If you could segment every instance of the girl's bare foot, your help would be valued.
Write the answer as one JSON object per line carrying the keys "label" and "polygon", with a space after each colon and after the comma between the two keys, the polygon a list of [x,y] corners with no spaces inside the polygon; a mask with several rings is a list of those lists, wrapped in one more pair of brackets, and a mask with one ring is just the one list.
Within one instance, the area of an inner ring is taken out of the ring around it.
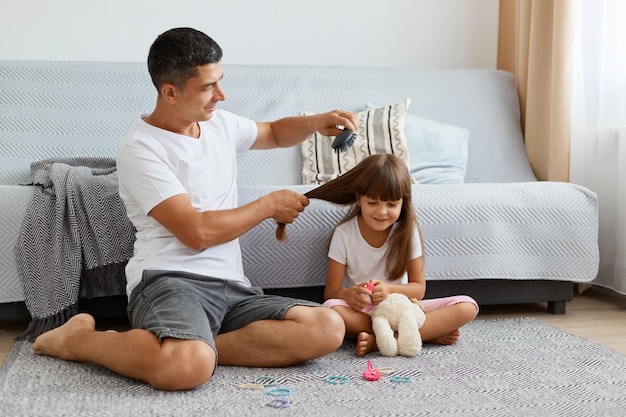
{"label": "girl's bare foot", "polygon": [[458,329],[451,332],[435,338],[427,341],[425,342],[430,343],[442,345],[451,345],[455,343],[459,340],[460,336],[460,332]]}
{"label": "girl's bare foot", "polygon": [[78,314],[69,319],[66,323],[59,327],[49,331],[37,337],[32,347],[34,353],[57,357],[66,360],[73,360],[75,359],[71,353],[70,347],[71,347],[69,339],[74,335],[81,332],[86,332],[95,330],[95,320],[91,315],[85,314]]}
{"label": "girl's bare foot", "polygon": [[370,352],[376,351],[378,349],[376,344],[375,335],[365,332],[361,332],[357,338],[356,354],[359,358]]}

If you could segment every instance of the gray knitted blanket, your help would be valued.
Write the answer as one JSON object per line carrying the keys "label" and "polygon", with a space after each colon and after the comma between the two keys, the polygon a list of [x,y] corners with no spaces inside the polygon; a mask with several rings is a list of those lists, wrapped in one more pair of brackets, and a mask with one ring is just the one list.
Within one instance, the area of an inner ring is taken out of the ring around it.
{"label": "gray knitted blanket", "polygon": [[57,327],[78,312],[78,298],[123,294],[125,290],[124,266],[133,253],[135,230],[127,216],[125,208],[119,196],[116,167],[114,158],[92,157],[50,159],[31,163],[31,179],[35,189],[32,200],[29,204],[16,248],[17,263],[23,286],[26,305],[32,317],[29,327],[18,339],[32,341],[43,332]]}

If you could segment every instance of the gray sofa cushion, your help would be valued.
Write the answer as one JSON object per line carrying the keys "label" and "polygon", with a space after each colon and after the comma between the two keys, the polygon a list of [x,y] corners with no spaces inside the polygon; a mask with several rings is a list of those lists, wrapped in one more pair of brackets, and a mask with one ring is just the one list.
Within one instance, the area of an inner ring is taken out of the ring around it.
{"label": "gray sofa cushion", "polygon": [[[519,123],[519,105],[512,74],[503,71],[472,69],[396,69],[386,68],[316,67],[226,66],[223,84],[228,97],[223,107],[255,119],[268,120],[302,112],[322,112],[337,108],[360,111],[369,103],[380,105],[390,104],[409,96],[412,100],[408,112],[429,119],[469,129],[470,140],[465,179],[465,183],[510,182],[536,181],[527,158]],[[276,157],[285,164],[280,167],[272,164],[266,172],[258,172],[255,178],[246,177],[248,185],[275,184],[273,169],[291,173],[294,159]],[[259,158],[275,159],[247,154],[240,158],[240,169],[255,169],[250,166],[263,161]],[[293,184],[301,183],[300,179],[293,177]],[[250,91],[252,79],[255,91]]]}
{"label": "gray sofa cushion", "polygon": [[[359,111],[368,103],[389,104],[407,97],[413,99],[408,113],[469,129],[470,135],[469,152],[465,182],[515,182],[536,180],[526,157],[519,121],[519,107],[512,74],[500,71],[473,69],[415,69],[225,65],[223,87],[228,98],[220,107],[257,120],[270,120],[303,112],[321,112],[338,108]],[[127,130],[131,122],[142,113],[149,113],[154,106],[155,92],[143,63],[20,61],[0,60],[0,184],[16,184],[27,181],[30,162],[57,156],[114,156],[117,143]],[[301,158],[298,149],[280,149],[264,155],[246,153],[240,157],[241,182],[246,185],[301,185]]]}
{"label": "gray sofa cushion", "polygon": [[[527,183],[488,184],[413,185],[413,197],[424,240],[425,258],[425,276],[428,281],[491,279],[529,280],[538,279],[564,281],[587,282],[594,278],[597,272],[599,256],[597,242],[597,203],[595,194],[584,188],[573,184],[550,182],[525,182]],[[268,220],[241,237],[242,253],[246,275],[252,282],[265,288],[302,287],[325,284],[327,261],[327,245],[334,226],[345,212],[345,208],[317,200],[311,200],[311,204],[287,229],[287,241],[279,242],[274,238],[275,222]],[[240,193],[240,203],[244,204],[270,191],[271,187],[244,187]],[[304,193],[314,186],[296,186],[290,188]]]}

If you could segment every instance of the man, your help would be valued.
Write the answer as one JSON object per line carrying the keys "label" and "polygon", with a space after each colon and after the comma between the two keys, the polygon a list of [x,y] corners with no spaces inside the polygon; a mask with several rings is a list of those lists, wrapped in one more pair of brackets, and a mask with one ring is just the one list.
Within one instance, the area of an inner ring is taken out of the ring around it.
{"label": "man", "polygon": [[261,294],[244,276],[238,237],[269,217],[279,223],[291,223],[309,202],[305,196],[289,190],[273,192],[241,207],[237,207],[236,153],[250,149],[264,149],[297,145],[316,131],[328,136],[340,134],[337,124],[355,130],[357,121],[353,112],[337,111],[305,117],[291,117],[272,122],[258,123],[218,109],[217,104],[226,98],[220,86],[222,77],[221,48],[208,35],[189,28],[176,28],[161,34],[150,47],[148,68],[158,93],[154,112],[137,120],[119,146],[117,161],[120,193],[130,218],[137,230],[134,254],[126,268],[128,308],[132,329],[126,332],[96,331],[94,318],[84,313],[75,316],[62,326],[40,336],[33,345],[34,352],[69,360],[93,362],[126,376],[144,381],[157,389],[182,390],[197,387],[209,380],[218,364],[269,367],[294,365],[332,352],[342,343],[345,329],[339,314],[311,302]]}

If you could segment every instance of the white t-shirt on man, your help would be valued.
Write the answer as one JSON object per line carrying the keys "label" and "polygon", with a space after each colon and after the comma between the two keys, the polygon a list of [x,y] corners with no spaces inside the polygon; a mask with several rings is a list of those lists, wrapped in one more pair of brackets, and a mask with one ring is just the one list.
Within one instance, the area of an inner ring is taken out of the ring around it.
{"label": "white t-shirt on man", "polygon": [[188,194],[194,208],[200,211],[231,209],[237,207],[238,199],[236,172],[236,153],[248,150],[256,139],[258,133],[256,123],[223,110],[216,110],[210,120],[199,123],[200,135],[198,139],[178,134],[149,125],[142,118],[136,121],[118,147],[117,166],[120,196],[125,204],[128,216],[137,230],[133,256],[126,266],[127,296],[141,280],[143,270],[150,269],[183,271],[251,284],[244,275],[238,239],[198,251],[190,249],[184,245],[159,223],[147,214],[156,206],[168,198],[184,193]]}

